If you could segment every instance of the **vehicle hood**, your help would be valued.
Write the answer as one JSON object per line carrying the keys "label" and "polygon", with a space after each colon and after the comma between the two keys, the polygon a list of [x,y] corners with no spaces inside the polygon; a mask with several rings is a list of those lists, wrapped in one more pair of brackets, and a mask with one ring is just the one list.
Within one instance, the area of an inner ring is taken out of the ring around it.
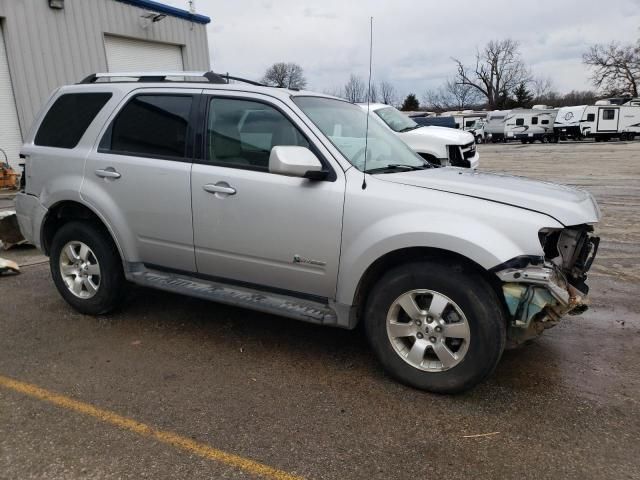
{"label": "vehicle hood", "polygon": [[428,141],[437,140],[447,145],[465,145],[474,142],[474,138],[471,133],[451,128],[432,126],[422,126],[422,127],[399,134],[402,139],[411,142],[412,140],[418,142],[424,140]]}
{"label": "vehicle hood", "polygon": [[546,214],[566,226],[598,222],[600,218],[600,210],[592,195],[586,191],[557,184],[539,181],[510,175],[479,172],[461,168],[448,167],[414,171],[375,175],[380,180],[484,199]]}

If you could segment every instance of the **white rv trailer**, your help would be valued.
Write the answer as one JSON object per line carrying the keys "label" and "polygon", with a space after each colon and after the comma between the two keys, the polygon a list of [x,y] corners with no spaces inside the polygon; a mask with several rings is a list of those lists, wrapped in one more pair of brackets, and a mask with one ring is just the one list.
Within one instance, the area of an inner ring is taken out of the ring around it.
{"label": "white rv trailer", "polygon": [[505,136],[506,140],[519,140],[523,143],[532,143],[539,139],[542,143],[551,142],[556,142],[559,140],[555,137],[553,128],[555,119],[557,113],[556,109],[516,109],[511,111],[505,120]]}
{"label": "white rv trailer", "polygon": [[636,136],[640,136],[640,99],[632,99],[622,105],[612,103],[608,100],[603,100],[596,102],[596,105],[589,106],[584,110],[581,122],[581,133],[585,136],[594,137],[596,141],[607,141],[612,138],[618,138],[621,140],[633,140]]}
{"label": "white rv trailer", "polygon": [[571,138],[575,140],[579,140],[583,138],[581,127],[581,121],[587,105],[582,105],[580,106],[572,106],[562,107],[559,109],[554,122],[554,133],[556,138],[563,139]]}
{"label": "white rv trailer", "polygon": [[464,130],[473,127],[476,121],[476,120],[483,119],[487,116],[487,112],[468,110],[462,111],[449,111],[441,113],[440,116],[447,116],[454,117],[456,124],[456,128]]}
{"label": "white rv trailer", "polygon": [[450,117],[454,117],[456,128],[467,131],[473,134],[475,139],[476,143],[481,143],[484,139],[485,132],[484,131],[484,120],[487,116],[487,112],[470,110],[466,110],[462,111],[450,111],[444,112],[439,116]]}
{"label": "white rv trailer", "polygon": [[485,140],[490,141],[494,143],[501,142],[505,140],[504,132],[505,128],[505,121],[507,117],[511,112],[511,110],[496,110],[487,113],[487,115],[484,127]]}

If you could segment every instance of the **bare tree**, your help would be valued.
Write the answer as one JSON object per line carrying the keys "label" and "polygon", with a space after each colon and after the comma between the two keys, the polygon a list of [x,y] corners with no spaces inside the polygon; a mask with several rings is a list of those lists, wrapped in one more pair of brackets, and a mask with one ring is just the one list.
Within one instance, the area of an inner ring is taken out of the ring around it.
{"label": "bare tree", "polygon": [[561,96],[556,103],[550,102],[543,102],[546,104],[551,104],[555,106],[561,106],[584,105],[594,104],[598,97],[597,93],[593,91],[575,91],[575,90]]}
{"label": "bare tree", "polygon": [[389,105],[394,104],[396,100],[396,94],[395,87],[391,83],[383,80],[380,84],[380,95],[382,103]]}
{"label": "bare tree", "polygon": [[345,98],[344,91],[342,87],[338,87],[334,86],[324,90],[323,93],[327,95],[341,98]]}
{"label": "bare tree", "polygon": [[274,64],[268,68],[262,80],[263,84],[284,88],[302,89],[306,86],[307,82],[301,66],[295,63],[290,63],[280,62]]}
{"label": "bare tree", "polygon": [[343,89],[344,97],[349,101],[354,103],[358,103],[366,101],[367,87],[362,79],[358,76],[351,74],[349,81],[345,85]]}
{"label": "bare tree", "polygon": [[548,96],[553,92],[553,84],[552,80],[548,77],[536,77],[531,80],[530,85],[534,100],[538,102],[538,99],[544,98]]}
{"label": "bare tree", "polygon": [[475,68],[466,66],[458,59],[453,59],[457,66],[457,83],[471,86],[487,99],[487,108],[492,109],[500,108],[512,91],[523,82],[528,83],[531,78],[530,72],[520,57],[519,43],[511,39],[490,41],[483,49],[476,52]]}
{"label": "bare tree", "polygon": [[436,89],[427,91],[423,96],[423,103],[429,110],[438,111],[442,111],[454,109],[461,110],[471,108],[478,105],[481,101],[481,96],[476,88],[470,85],[458,83],[455,79],[448,79],[444,85]]}
{"label": "bare tree", "polygon": [[376,103],[378,100],[378,91],[375,82],[372,81],[370,88],[369,97],[369,101],[372,103]]}
{"label": "bare tree", "polygon": [[592,68],[592,83],[599,89],[610,95],[627,94],[638,97],[640,88],[640,42],[635,46],[630,44],[624,45],[613,42],[607,45],[598,44],[591,46],[588,52],[583,55],[583,63]]}

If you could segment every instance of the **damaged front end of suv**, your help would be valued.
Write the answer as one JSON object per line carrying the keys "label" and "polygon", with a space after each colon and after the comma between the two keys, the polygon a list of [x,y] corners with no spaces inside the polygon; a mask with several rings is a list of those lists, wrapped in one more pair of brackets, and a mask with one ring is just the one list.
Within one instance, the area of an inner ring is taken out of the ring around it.
{"label": "damaged front end of suv", "polygon": [[510,320],[508,331],[508,345],[513,347],[539,336],[544,330],[556,326],[565,314],[579,315],[588,309],[586,297],[589,289],[586,283],[587,273],[591,267],[599,246],[600,238],[593,235],[593,227],[589,224],[558,229],[544,229],[539,232],[539,238],[545,256],[525,256],[514,259],[492,270],[502,282],[502,289]]}

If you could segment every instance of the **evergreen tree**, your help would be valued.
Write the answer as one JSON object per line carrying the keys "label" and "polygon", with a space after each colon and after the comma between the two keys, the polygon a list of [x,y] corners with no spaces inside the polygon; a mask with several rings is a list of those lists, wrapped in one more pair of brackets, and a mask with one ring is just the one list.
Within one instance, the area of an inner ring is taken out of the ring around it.
{"label": "evergreen tree", "polygon": [[522,81],[516,88],[513,92],[515,98],[515,102],[517,107],[528,108],[532,107],[533,95],[527,88],[526,84]]}
{"label": "evergreen tree", "polygon": [[418,100],[415,94],[411,93],[405,98],[405,99],[401,108],[404,111],[415,111],[419,109],[420,105]]}

